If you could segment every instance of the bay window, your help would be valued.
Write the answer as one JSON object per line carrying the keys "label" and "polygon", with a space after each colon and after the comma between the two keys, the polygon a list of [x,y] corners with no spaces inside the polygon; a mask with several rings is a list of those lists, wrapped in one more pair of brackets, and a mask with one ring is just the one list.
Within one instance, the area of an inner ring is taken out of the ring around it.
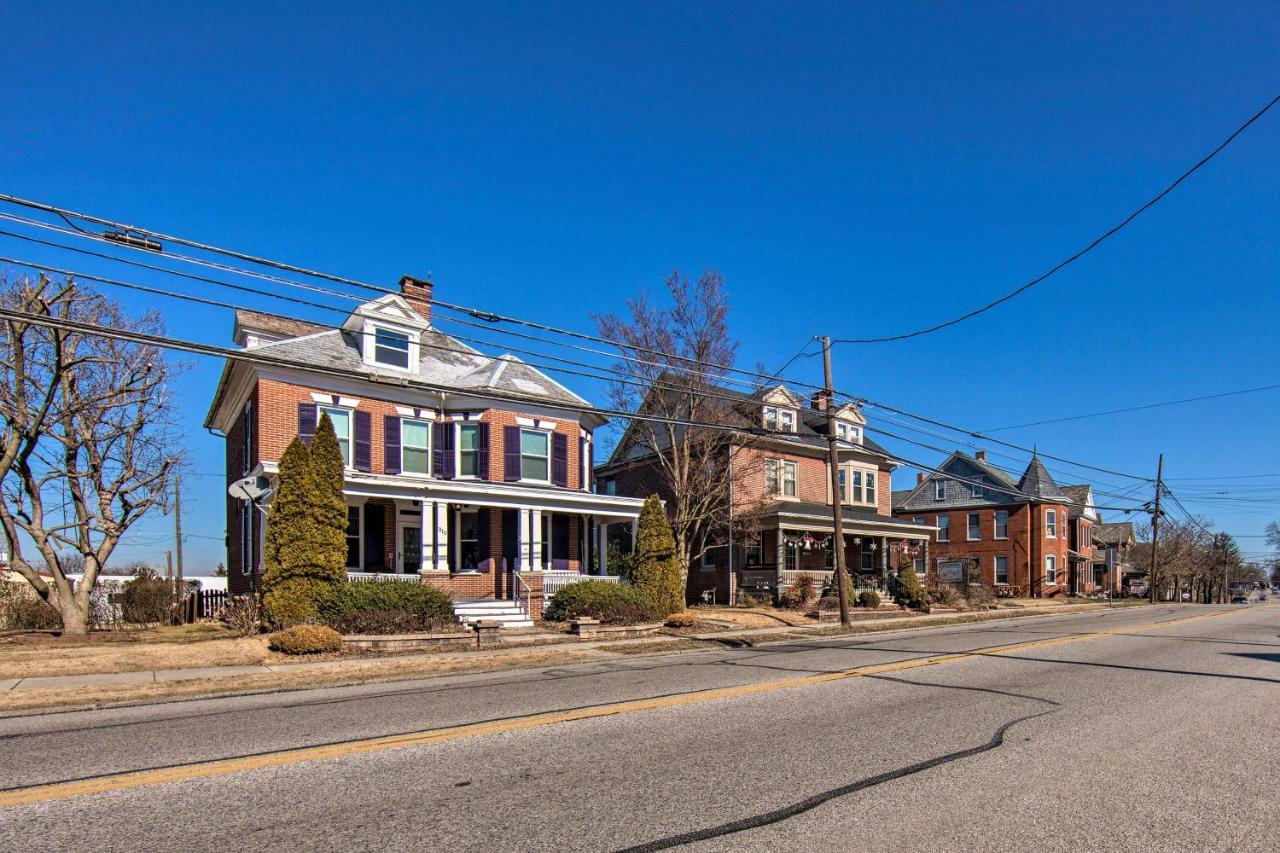
{"label": "bay window", "polygon": [[1046,538],[1057,538],[1057,514],[1055,509],[1047,509],[1045,512],[1045,534]]}
{"label": "bay window", "polygon": [[1046,585],[1057,585],[1057,576],[1056,555],[1047,555],[1045,558],[1045,579]]}

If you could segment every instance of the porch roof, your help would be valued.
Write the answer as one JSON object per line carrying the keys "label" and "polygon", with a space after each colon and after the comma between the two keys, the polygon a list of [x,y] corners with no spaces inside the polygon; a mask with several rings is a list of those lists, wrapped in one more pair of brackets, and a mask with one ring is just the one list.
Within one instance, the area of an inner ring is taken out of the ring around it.
{"label": "porch roof", "polygon": [[[450,480],[369,474],[347,471],[343,492],[349,496],[409,500],[432,500],[504,508],[527,508],[558,512],[593,515],[600,521],[609,522],[630,521],[638,518],[644,503],[643,499],[586,492],[556,487],[471,479]],[[262,463],[262,473],[274,478],[279,469],[275,462]]]}
{"label": "porch roof", "polygon": [[[910,539],[929,540],[938,527],[908,521],[880,514],[874,510],[844,505],[842,512],[846,535],[883,535]],[[767,526],[797,528],[810,531],[831,533],[834,529],[830,506],[824,503],[793,501],[778,501],[766,508],[762,521]]]}

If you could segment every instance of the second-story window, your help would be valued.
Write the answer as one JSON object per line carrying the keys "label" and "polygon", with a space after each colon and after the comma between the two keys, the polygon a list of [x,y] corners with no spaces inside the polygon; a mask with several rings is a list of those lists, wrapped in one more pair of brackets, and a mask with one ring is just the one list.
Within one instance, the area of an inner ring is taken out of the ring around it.
{"label": "second-story window", "polygon": [[976,512],[967,513],[967,539],[970,541],[977,541],[981,539],[980,524],[981,514]]}
{"label": "second-story window", "polygon": [[1008,511],[1004,510],[996,510],[994,520],[994,535],[996,539],[1008,539]]}
{"label": "second-story window", "polygon": [[1055,509],[1047,509],[1045,515],[1045,534],[1046,538],[1057,538],[1057,514]]}
{"label": "second-story window", "polygon": [[242,445],[243,457],[242,472],[247,473],[253,467],[252,456],[253,423],[252,410],[252,400],[245,403],[242,421]]}
{"label": "second-story window", "polygon": [[430,425],[424,421],[404,419],[401,423],[401,469],[403,473],[425,475],[430,473]]}
{"label": "second-story window", "polygon": [[334,429],[343,457],[345,467],[349,468],[353,466],[351,451],[351,413],[349,409],[325,406],[318,407],[317,419],[323,415],[328,415]]}
{"label": "second-story window", "polygon": [[950,515],[939,515],[937,519],[938,527],[937,542],[950,542],[949,532],[950,524]]}
{"label": "second-story window", "polygon": [[407,369],[409,365],[410,339],[408,334],[378,327],[374,332],[374,361],[379,364],[403,369]]}
{"label": "second-story window", "polygon": [[474,477],[478,476],[479,425],[472,423],[461,423],[458,427],[458,467],[457,472],[459,477]]}
{"label": "second-story window", "polygon": [[521,429],[521,479],[547,482],[550,478],[550,440],[549,433],[539,430]]}
{"label": "second-story window", "polygon": [[766,488],[771,496],[796,497],[797,467],[795,462],[774,459],[767,462],[766,467]]}

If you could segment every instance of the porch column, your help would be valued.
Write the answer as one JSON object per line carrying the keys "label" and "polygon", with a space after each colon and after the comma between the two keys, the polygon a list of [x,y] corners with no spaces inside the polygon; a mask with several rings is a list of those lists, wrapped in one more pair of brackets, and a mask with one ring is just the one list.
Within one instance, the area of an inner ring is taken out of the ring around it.
{"label": "porch column", "polygon": [[422,553],[420,563],[421,570],[429,570],[435,568],[435,524],[434,520],[435,502],[424,499],[420,503],[420,517],[421,545]]}
{"label": "porch column", "polygon": [[882,588],[887,588],[887,584],[889,572],[889,550],[887,537],[880,537],[881,563],[881,574]]}
{"label": "porch column", "polygon": [[448,549],[450,520],[450,506],[446,503],[433,501],[434,529],[434,540],[435,570],[440,571],[450,571]]}
{"label": "porch column", "polygon": [[599,556],[599,574],[603,576],[608,574],[608,523],[602,522],[596,525],[597,541],[597,545]]}
{"label": "porch column", "polygon": [[542,570],[546,568],[542,560],[542,509],[531,509],[530,514],[531,538],[530,567],[535,570]]}
{"label": "porch column", "polygon": [[777,530],[776,541],[776,576],[779,580],[786,567],[785,530],[779,526]]}
{"label": "porch column", "polygon": [[530,510],[523,507],[517,510],[517,535],[518,541],[517,570],[523,572],[530,570],[530,541]]}

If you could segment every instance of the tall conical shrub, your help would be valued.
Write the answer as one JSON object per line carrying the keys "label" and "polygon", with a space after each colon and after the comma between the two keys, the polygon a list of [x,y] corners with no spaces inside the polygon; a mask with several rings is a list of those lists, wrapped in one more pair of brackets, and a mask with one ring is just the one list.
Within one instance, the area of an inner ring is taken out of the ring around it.
{"label": "tall conical shrub", "polygon": [[346,540],[347,508],[343,490],[345,461],[332,424],[327,415],[322,415],[310,447],[311,466],[315,480],[315,487],[311,495],[315,524],[315,556],[317,577],[335,584],[346,580]]}
{"label": "tall conical shrub", "polygon": [[[264,621],[273,626],[285,626],[317,620],[319,605],[335,583],[345,578],[345,507],[339,515],[334,502],[332,456],[338,456],[338,466],[342,462],[331,422],[324,416],[312,441],[320,446],[319,454],[312,453],[297,437],[290,443],[280,461],[276,492],[268,510],[264,554],[263,600],[262,605]],[[317,467],[322,468],[324,479],[318,476]]]}
{"label": "tall conical shrub", "polygon": [[634,585],[648,595],[657,609],[665,615],[684,608],[685,598],[679,562],[676,555],[674,538],[660,501],[655,494],[647,498],[640,514],[635,552]]}

